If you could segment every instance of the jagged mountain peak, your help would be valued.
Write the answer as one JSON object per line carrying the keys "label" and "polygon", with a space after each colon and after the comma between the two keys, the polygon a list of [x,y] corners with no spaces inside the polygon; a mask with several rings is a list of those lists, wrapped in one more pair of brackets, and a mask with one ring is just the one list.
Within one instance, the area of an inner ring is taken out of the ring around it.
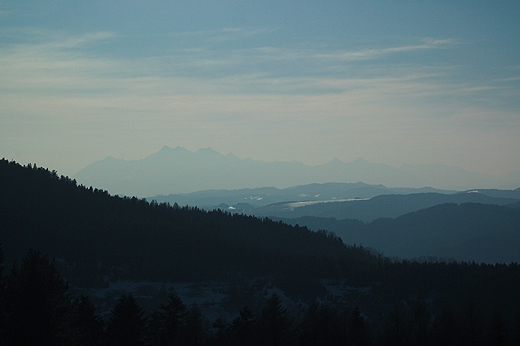
{"label": "jagged mountain peak", "polygon": [[356,164],[370,164],[372,163],[367,160],[360,157],[358,157],[354,159],[351,163]]}
{"label": "jagged mountain peak", "polygon": [[324,165],[333,166],[341,166],[345,165],[345,162],[344,162],[338,158],[336,156],[335,158],[331,160],[331,161]]}
{"label": "jagged mountain peak", "polygon": [[159,151],[149,156],[160,155],[169,155],[181,153],[190,153],[192,152],[183,147],[179,146],[177,146],[174,148],[167,146],[163,146]]}

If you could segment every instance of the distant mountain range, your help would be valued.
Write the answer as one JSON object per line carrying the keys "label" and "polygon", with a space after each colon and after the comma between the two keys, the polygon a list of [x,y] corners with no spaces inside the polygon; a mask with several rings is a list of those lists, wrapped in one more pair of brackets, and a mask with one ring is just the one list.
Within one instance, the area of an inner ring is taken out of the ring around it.
{"label": "distant mountain range", "polygon": [[520,180],[520,173],[506,176],[494,176],[470,172],[457,168],[440,165],[407,165],[397,168],[382,164],[372,163],[360,158],[348,163],[335,159],[323,165],[311,166],[296,162],[267,162],[250,159],[240,159],[230,153],[225,155],[209,148],[193,152],[181,147],[172,148],[165,146],[156,153],[140,160],[123,160],[109,157],[91,164],[77,173],[73,178],[85,186],[94,186],[108,191],[113,194],[143,197],[162,195],[187,193],[204,190],[227,189],[238,189],[268,187],[286,188],[291,186],[315,183],[340,182],[350,183],[362,181],[368,184],[382,184],[387,186],[420,188],[427,186],[438,188],[456,190],[467,190],[475,187],[516,188]]}

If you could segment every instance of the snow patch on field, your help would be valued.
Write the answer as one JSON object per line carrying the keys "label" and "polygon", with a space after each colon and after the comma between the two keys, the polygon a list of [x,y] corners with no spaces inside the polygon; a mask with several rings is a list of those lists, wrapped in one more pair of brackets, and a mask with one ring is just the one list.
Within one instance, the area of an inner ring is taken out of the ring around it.
{"label": "snow patch on field", "polygon": [[288,203],[287,206],[292,209],[311,205],[330,203],[344,202],[363,201],[370,200],[370,198],[344,198],[340,199],[323,200],[317,201],[310,201],[296,202]]}

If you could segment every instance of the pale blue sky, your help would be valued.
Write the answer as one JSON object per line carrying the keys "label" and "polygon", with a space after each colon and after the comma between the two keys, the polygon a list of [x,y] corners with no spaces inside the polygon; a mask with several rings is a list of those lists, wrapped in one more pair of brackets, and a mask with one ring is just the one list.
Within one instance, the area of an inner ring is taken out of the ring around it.
{"label": "pale blue sky", "polygon": [[267,161],[294,160],[313,165],[339,158],[347,163],[359,156],[373,162],[395,165],[429,163],[457,166],[473,171],[496,174],[520,170],[520,1],[91,1],[9,1],[0,1],[0,156],[24,163],[33,162],[70,176],[91,162],[110,156],[127,159],[139,159],[159,150],[163,146],[182,146],[192,150],[209,147],[221,152]]}

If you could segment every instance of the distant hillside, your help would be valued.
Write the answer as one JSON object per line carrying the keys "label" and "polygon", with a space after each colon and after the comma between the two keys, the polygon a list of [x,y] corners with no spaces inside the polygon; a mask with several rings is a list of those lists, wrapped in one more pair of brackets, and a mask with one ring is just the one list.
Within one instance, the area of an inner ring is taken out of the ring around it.
{"label": "distant hillside", "polygon": [[257,208],[251,209],[248,213],[261,217],[294,218],[309,216],[342,219],[357,219],[368,223],[378,218],[394,218],[415,211],[446,203],[475,203],[505,205],[511,205],[519,201],[519,199],[498,197],[492,197],[476,192],[469,193],[456,193],[452,194],[442,193],[418,193],[398,195],[381,195],[370,198],[364,198],[348,200],[336,199],[299,202],[289,202],[277,203]]}
{"label": "distant hillside", "polygon": [[180,205],[195,205],[205,208],[211,208],[221,207],[222,204],[239,208],[238,204],[249,205],[252,209],[276,203],[280,203],[289,201],[296,202],[314,202],[359,198],[371,198],[379,195],[390,194],[407,194],[433,192],[449,194],[456,191],[434,189],[429,187],[417,188],[390,188],[383,185],[372,185],[360,182],[355,183],[329,183],[300,185],[282,189],[271,187],[267,187],[251,189],[217,190],[208,190],[182,194],[160,195],[148,198],[149,201],[155,200],[160,203],[166,202],[172,204],[177,203]]}
{"label": "distant hillside", "polygon": [[143,197],[194,192],[204,190],[254,188],[272,186],[279,188],[315,183],[340,182],[355,182],[362,181],[369,184],[383,184],[387,186],[398,187],[404,186],[417,188],[428,186],[446,189],[463,190],[477,187],[490,187],[511,188],[520,181],[520,174],[506,177],[498,177],[468,172],[458,168],[436,165],[410,165],[397,168],[382,164],[371,163],[360,158],[348,163],[335,159],[325,165],[311,166],[296,162],[266,162],[249,159],[242,160],[231,154],[224,155],[211,149],[201,149],[195,152],[179,147],[174,148],[164,147],[160,151],[143,159],[127,161],[111,157],[95,162],[78,172],[74,177],[79,182],[87,186],[94,186],[107,190],[113,194]]}
{"label": "distant hillside", "polygon": [[431,258],[481,262],[486,263],[520,263],[520,209],[503,206],[472,203],[457,204],[453,203],[435,205],[429,208],[406,214],[396,218],[381,218],[366,224],[356,220],[338,220],[334,218],[312,217],[307,216],[293,219],[283,218],[285,222],[306,226],[312,229],[326,229],[332,231],[348,244],[361,244],[366,247],[380,251],[386,256],[411,259],[418,258],[426,259]]}
{"label": "distant hillside", "polygon": [[462,193],[477,193],[492,197],[503,198],[513,199],[520,200],[520,188],[517,188],[513,190],[488,189],[477,189],[469,190]]}

